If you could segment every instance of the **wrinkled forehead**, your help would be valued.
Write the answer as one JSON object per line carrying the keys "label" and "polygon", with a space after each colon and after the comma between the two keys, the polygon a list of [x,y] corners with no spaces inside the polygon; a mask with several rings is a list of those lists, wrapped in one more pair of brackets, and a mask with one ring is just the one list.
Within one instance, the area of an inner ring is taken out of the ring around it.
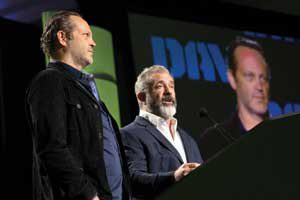
{"label": "wrinkled forehead", "polygon": [[167,72],[165,71],[162,71],[158,72],[151,74],[149,78],[153,83],[162,81],[165,82],[174,82],[174,81],[173,77]]}

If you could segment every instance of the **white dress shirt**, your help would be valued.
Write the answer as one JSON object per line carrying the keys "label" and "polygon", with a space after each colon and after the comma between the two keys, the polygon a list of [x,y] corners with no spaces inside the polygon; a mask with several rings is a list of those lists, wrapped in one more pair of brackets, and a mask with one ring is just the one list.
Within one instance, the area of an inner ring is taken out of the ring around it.
{"label": "white dress shirt", "polygon": [[[143,110],[140,110],[139,115],[140,116],[146,119],[152,123],[162,134],[169,142],[173,145],[180,155],[184,163],[188,163],[187,162],[186,156],[183,144],[180,136],[177,130],[177,119],[174,118],[174,116],[171,120],[171,126],[169,129],[169,127],[166,120],[158,116]],[[173,139],[170,129],[174,130],[175,134]]]}

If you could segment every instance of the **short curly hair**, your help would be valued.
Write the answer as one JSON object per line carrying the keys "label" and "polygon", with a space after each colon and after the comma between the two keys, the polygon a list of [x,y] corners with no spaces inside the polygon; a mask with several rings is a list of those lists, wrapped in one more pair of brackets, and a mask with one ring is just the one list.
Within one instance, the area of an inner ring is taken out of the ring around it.
{"label": "short curly hair", "polygon": [[58,11],[49,19],[45,27],[41,36],[40,41],[41,48],[46,55],[50,57],[61,47],[58,41],[57,34],[58,31],[62,30],[66,33],[66,37],[71,40],[71,33],[74,27],[74,24],[70,21],[70,16],[77,16],[82,17],[79,13],[72,11]]}

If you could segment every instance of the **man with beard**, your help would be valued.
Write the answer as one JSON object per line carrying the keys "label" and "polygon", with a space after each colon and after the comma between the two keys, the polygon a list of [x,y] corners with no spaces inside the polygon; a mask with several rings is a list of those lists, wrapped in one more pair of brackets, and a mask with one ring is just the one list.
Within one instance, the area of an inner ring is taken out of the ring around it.
{"label": "man with beard", "polygon": [[200,146],[202,155],[205,160],[208,159],[240,137],[245,134],[268,117],[269,90],[270,70],[264,55],[263,49],[259,43],[250,39],[242,37],[236,37],[230,44],[228,50],[228,58],[229,64],[227,72],[227,76],[231,87],[236,93],[237,105],[236,110],[232,115],[229,120],[225,121],[221,126],[226,130],[226,136],[222,136],[216,126],[208,128],[200,137]]}
{"label": "man with beard", "polygon": [[172,184],[180,180],[199,166],[202,160],[199,150],[195,141],[187,133],[177,126],[177,120],[173,117],[176,112],[176,103],[174,79],[166,68],[157,64],[143,70],[139,75],[135,84],[135,91],[140,110],[139,116],[132,123],[121,129],[121,134],[123,138],[124,145],[133,188],[133,197],[140,199],[152,199]]}

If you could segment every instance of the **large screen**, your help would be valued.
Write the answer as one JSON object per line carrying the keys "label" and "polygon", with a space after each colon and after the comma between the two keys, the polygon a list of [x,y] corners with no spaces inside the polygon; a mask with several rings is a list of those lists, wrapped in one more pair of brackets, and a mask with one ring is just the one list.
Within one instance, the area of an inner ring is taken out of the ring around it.
{"label": "large screen", "polygon": [[197,137],[210,125],[208,120],[199,118],[199,111],[201,107],[205,107],[213,118],[219,122],[229,117],[235,109],[236,103],[234,92],[230,87],[226,75],[227,65],[226,48],[230,41],[237,35],[244,36],[257,40],[262,46],[265,52],[265,55],[271,69],[271,100],[269,106],[269,111],[272,117],[291,112],[300,111],[300,85],[298,75],[300,72],[300,62],[299,58],[300,48],[300,39],[276,34],[265,33],[249,30],[235,30],[227,28],[198,24],[197,23],[150,16],[133,13],[129,13],[129,24],[135,69],[137,74],[144,68],[156,64],[163,65],[169,69],[175,79],[175,87],[178,104],[176,117],[179,119],[179,126],[185,129],[191,134]]}

